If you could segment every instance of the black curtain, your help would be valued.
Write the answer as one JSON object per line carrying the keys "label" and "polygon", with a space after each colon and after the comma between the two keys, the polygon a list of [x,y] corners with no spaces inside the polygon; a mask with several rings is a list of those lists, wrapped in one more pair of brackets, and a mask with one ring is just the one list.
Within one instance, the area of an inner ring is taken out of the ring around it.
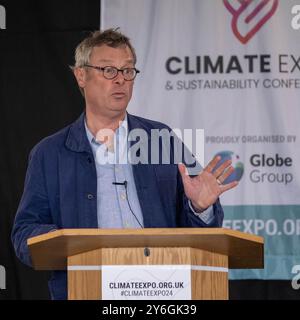
{"label": "black curtain", "polygon": [[16,210],[22,194],[29,151],[38,141],[60,129],[75,120],[83,110],[84,102],[69,67],[74,63],[74,50],[76,46],[90,31],[99,29],[100,17],[100,0],[50,0],[46,1],[36,0],[25,0],[21,1],[11,0],[4,1],[0,0],[0,4],[6,8],[6,30],[0,30],[0,85],[1,131],[0,182],[0,264],[6,268],[6,290],[0,290],[0,299],[48,299],[47,272],[34,271],[20,263],[15,256],[10,239],[11,230]]}
{"label": "black curtain", "polygon": [[[34,271],[20,263],[14,253],[10,238],[11,230],[16,210],[22,194],[29,150],[40,140],[67,125],[76,119],[83,110],[84,103],[69,67],[74,63],[74,48],[90,31],[99,29],[100,19],[100,0],[50,0],[46,1],[38,0],[8,0],[4,1],[0,0],[0,4],[6,8],[6,30],[0,30],[0,106],[1,114],[0,195],[0,264],[6,268],[6,290],[0,290],[0,299],[49,299],[47,281],[49,276],[48,272]],[[289,281],[230,281],[230,298],[235,299],[299,299],[299,292],[293,290]]]}

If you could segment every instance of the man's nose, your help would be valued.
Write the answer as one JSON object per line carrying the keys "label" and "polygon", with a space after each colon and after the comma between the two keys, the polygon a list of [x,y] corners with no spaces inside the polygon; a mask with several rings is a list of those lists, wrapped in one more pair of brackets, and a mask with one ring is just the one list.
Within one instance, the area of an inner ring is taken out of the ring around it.
{"label": "man's nose", "polygon": [[122,84],[125,82],[125,81],[122,71],[118,70],[117,76],[113,79],[115,83]]}

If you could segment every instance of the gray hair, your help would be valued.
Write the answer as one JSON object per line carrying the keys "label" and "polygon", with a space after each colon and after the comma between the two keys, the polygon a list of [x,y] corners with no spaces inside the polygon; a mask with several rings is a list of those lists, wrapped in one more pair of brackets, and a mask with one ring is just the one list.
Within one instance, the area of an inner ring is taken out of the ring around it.
{"label": "gray hair", "polygon": [[75,51],[75,67],[81,67],[89,63],[90,56],[93,48],[98,47],[104,45],[115,48],[126,46],[131,50],[133,57],[134,63],[135,65],[137,60],[135,50],[131,44],[129,38],[118,31],[118,27],[117,29],[109,29],[102,31],[95,31],[91,33],[89,37],[85,38],[77,47]]}

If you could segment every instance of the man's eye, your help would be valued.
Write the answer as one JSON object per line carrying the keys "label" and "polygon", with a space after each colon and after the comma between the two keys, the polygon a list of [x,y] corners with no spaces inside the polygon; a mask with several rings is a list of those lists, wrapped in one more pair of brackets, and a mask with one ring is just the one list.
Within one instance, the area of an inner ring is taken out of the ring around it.
{"label": "man's eye", "polygon": [[129,69],[124,69],[124,73],[128,75],[132,75],[134,71],[133,70],[132,68],[127,68]]}
{"label": "man's eye", "polygon": [[106,67],[105,72],[112,74],[115,73],[115,69],[113,68],[107,68]]}

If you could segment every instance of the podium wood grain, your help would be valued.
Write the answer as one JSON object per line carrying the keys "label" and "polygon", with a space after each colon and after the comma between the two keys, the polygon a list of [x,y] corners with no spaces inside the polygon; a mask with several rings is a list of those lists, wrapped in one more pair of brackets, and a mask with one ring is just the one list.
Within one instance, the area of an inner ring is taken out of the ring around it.
{"label": "podium wood grain", "polygon": [[[99,249],[72,256],[68,258],[68,267],[74,266],[78,267],[91,266],[120,265],[184,265],[214,267],[228,268],[228,260],[227,256],[198,249],[188,248],[149,248],[149,256],[145,256],[144,252],[144,248],[118,248],[114,249]],[[191,293],[192,299],[203,299],[207,300],[214,299],[228,299],[228,273],[215,271],[205,271],[191,270]],[[102,270],[68,270],[68,298],[71,300],[95,300],[102,299],[101,282]]]}
{"label": "podium wood grain", "polygon": [[264,259],[264,241],[262,237],[229,229],[219,228],[146,228],[144,229],[64,229],[55,231],[28,239],[28,243],[32,258],[33,267],[37,270],[63,270],[67,269],[67,257],[88,251],[101,248],[162,247],[190,247],[218,253],[228,255],[229,259],[229,268],[262,268]]}

